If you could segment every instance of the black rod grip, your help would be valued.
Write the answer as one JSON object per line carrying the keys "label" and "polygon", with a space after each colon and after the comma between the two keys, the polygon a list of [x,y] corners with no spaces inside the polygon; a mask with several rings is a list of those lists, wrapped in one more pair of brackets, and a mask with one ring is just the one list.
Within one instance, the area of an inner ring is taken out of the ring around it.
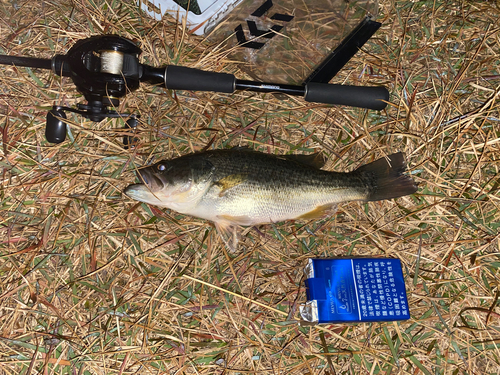
{"label": "black rod grip", "polygon": [[305,100],[311,102],[344,105],[377,110],[381,110],[385,108],[389,99],[389,92],[385,87],[381,86],[366,87],[362,86],[353,86],[333,84],[329,84],[309,82],[306,86]]}
{"label": "black rod grip", "polygon": [[211,91],[225,93],[233,93],[235,90],[236,78],[232,74],[212,72],[204,71],[197,69],[171,65],[165,68],[165,85],[167,89],[187,90],[198,91]]}

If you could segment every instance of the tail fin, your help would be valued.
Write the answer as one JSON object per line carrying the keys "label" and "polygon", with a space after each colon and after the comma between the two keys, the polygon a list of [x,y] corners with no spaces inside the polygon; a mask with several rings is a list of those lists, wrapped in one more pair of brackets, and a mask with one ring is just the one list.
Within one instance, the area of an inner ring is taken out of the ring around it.
{"label": "tail fin", "polygon": [[360,173],[364,181],[366,181],[369,188],[369,192],[367,201],[376,201],[395,198],[415,193],[418,189],[414,180],[409,176],[403,174],[406,169],[406,164],[403,153],[400,152],[395,154],[390,155],[386,158],[382,158],[358,168],[355,172]]}

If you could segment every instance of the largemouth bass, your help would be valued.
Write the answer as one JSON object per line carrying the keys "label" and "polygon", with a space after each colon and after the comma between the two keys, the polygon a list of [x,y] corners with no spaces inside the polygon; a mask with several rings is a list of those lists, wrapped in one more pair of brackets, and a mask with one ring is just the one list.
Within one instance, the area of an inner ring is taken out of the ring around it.
{"label": "largemouth bass", "polygon": [[407,169],[403,153],[397,153],[362,166],[351,172],[344,173],[322,170],[326,160],[319,154],[305,155],[275,155],[262,153],[245,148],[235,148],[224,150],[213,150],[186,155],[170,160],[165,160],[138,170],[141,183],[128,186],[124,192],[133,199],[158,206],[167,207],[181,213],[213,221],[224,241],[233,251],[238,243],[237,226],[250,226],[260,224],[273,223],[294,219],[315,219],[333,213],[336,205],[346,201],[375,201],[396,198],[417,192],[417,186],[412,178],[402,173]]}

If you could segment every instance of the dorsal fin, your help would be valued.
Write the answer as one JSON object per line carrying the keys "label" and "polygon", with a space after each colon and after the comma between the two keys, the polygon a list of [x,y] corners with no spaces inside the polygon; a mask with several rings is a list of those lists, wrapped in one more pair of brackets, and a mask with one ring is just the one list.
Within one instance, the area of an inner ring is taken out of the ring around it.
{"label": "dorsal fin", "polygon": [[321,169],[325,165],[327,160],[322,153],[318,152],[313,154],[297,154],[283,155],[284,158],[288,160],[297,162],[301,164],[313,167],[317,169]]}
{"label": "dorsal fin", "polygon": [[239,146],[235,146],[231,147],[231,150],[240,151],[253,151],[253,149],[248,146],[243,146],[237,145]]}

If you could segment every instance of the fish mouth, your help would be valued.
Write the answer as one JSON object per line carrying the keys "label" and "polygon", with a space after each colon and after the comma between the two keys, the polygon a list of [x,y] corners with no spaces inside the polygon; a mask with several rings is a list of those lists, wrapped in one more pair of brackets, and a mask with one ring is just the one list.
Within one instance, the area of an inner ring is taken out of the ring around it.
{"label": "fish mouth", "polygon": [[138,176],[142,183],[147,186],[147,187],[152,193],[156,193],[164,188],[164,184],[161,179],[157,176],[157,174],[152,171],[150,167],[146,167],[138,170]]}
{"label": "fish mouth", "polygon": [[131,184],[125,188],[124,193],[131,198],[139,201],[158,204],[159,200],[156,194],[160,193],[165,185],[157,175],[152,171],[150,167],[146,167],[138,170],[137,172],[137,176],[140,181],[140,183]]}
{"label": "fish mouth", "polygon": [[126,187],[124,191],[124,194],[131,198],[140,202],[143,202],[161,206],[162,205],[162,201],[156,194],[151,192],[147,185],[140,183],[142,184],[133,184]]}

